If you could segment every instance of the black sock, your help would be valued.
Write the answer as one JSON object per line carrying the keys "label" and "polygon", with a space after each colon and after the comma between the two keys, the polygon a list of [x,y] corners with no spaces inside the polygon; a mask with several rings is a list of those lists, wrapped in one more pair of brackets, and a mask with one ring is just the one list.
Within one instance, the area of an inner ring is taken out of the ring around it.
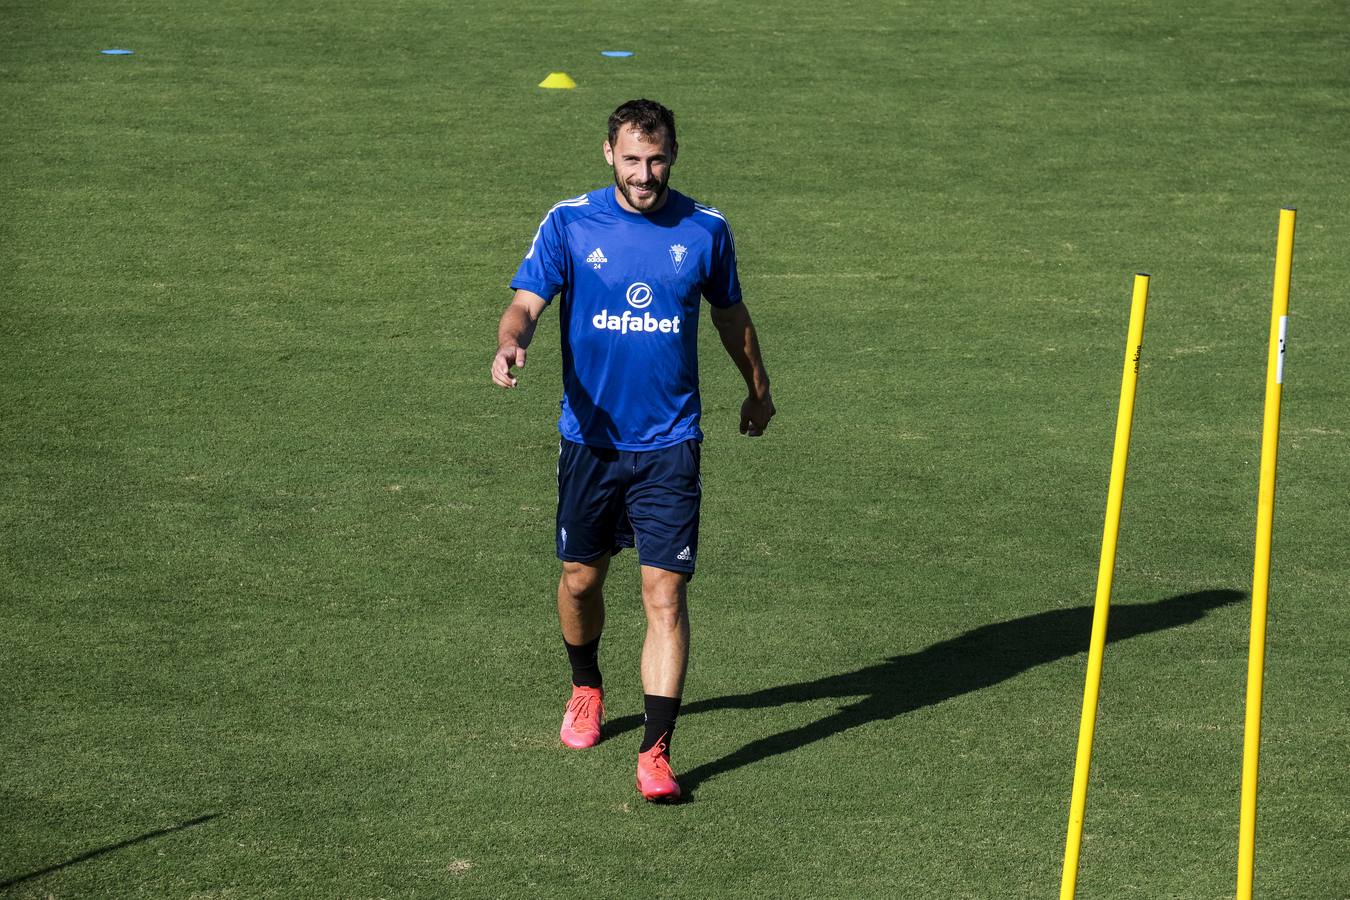
{"label": "black sock", "polygon": [[644,694],[645,718],[645,732],[643,741],[640,747],[640,753],[651,749],[663,736],[669,747],[682,699],[654,695]]}
{"label": "black sock", "polygon": [[598,650],[600,635],[593,640],[581,645],[573,645],[564,640],[572,671],[573,685],[581,687],[602,688],[602,678],[598,663]]}

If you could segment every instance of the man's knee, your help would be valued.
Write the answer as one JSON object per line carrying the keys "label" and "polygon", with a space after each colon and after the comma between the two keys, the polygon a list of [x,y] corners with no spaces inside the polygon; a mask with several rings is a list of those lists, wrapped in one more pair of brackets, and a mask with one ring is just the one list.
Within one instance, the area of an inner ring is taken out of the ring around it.
{"label": "man's knee", "polygon": [[562,592],[579,604],[590,602],[601,595],[606,569],[604,565],[567,561],[563,562],[561,582]]}
{"label": "man's knee", "polygon": [[678,626],[686,614],[686,579],[685,574],[647,567],[643,568],[643,599],[649,618],[654,622],[672,627]]}

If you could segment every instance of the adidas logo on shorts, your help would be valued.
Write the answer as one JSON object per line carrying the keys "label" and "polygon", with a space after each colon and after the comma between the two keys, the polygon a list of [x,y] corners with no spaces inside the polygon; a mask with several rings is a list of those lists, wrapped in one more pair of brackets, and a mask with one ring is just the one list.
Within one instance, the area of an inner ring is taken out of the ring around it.
{"label": "adidas logo on shorts", "polygon": [[692,561],[692,555],[690,547],[686,546],[676,557],[676,560],[687,562]]}

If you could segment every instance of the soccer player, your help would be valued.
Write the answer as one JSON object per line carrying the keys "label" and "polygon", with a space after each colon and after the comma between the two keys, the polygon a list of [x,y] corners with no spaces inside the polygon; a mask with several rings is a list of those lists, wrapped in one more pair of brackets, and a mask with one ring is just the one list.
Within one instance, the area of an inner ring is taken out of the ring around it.
{"label": "soccer player", "polygon": [[546,214],[511,284],[515,294],[500,321],[491,378],[502,388],[514,388],[540,314],[559,295],[564,394],[561,402],[556,552],[563,565],[556,602],[574,685],[559,734],[566,747],[586,748],[599,742],[605,713],[598,650],[604,619],[603,587],[611,557],[625,547],[637,547],[647,628],[641,660],[646,725],[637,765],[637,788],[648,801],[678,801],[681,792],[670,765],[670,747],[683,690],[689,643],[686,585],[695,572],[701,492],[697,335],[701,298],[709,301],[711,322],[749,389],[740,414],[740,433],[761,436],[775,411],[754,325],[742,299],[731,230],[721,213],[667,187],[678,150],[674,117],[666,107],[647,99],[623,103],[610,117],[603,151],[615,183],[558,203]]}

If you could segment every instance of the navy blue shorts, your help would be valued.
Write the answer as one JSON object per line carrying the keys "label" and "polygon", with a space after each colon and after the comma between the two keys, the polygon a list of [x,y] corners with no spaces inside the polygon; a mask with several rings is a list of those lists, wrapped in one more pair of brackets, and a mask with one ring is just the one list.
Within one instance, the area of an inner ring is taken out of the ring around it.
{"label": "navy blue shorts", "polygon": [[701,490],[699,441],[693,440],[660,450],[628,451],[586,446],[563,439],[559,446],[556,547],[559,560],[590,562],[606,554],[636,546],[640,564],[693,576],[697,552]]}

